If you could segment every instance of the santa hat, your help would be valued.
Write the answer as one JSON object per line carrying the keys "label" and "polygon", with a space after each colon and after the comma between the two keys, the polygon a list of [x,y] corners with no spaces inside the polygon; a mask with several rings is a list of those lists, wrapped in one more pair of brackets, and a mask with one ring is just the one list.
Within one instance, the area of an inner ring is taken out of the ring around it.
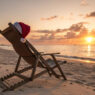
{"label": "santa hat", "polygon": [[25,24],[21,22],[16,22],[14,25],[21,34],[22,36],[23,37],[19,40],[24,43],[25,43],[26,39],[25,41],[25,37],[29,34],[30,30],[30,26]]}

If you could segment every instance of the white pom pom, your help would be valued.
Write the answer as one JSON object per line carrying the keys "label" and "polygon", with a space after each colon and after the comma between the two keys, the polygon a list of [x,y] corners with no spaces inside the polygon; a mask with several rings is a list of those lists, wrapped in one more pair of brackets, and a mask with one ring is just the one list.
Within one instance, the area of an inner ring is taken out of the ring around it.
{"label": "white pom pom", "polygon": [[25,44],[26,40],[25,38],[21,38],[20,40],[23,44],[24,42]]}

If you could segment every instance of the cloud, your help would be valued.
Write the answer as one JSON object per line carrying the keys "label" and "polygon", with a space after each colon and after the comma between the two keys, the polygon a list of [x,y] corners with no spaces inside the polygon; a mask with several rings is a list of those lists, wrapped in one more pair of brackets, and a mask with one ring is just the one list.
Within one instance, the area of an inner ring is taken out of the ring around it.
{"label": "cloud", "polygon": [[[69,27],[70,28],[60,29],[56,29],[55,31],[49,30],[36,30],[35,33],[37,33],[41,34],[39,38],[39,34],[38,36],[38,39],[36,40],[40,41],[44,41],[49,40],[47,41],[57,40],[68,39],[79,38],[85,36],[88,32],[87,28],[83,25],[88,23],[86,22],[79,22],[81,23],[74,24]],[[57,35],[57,34],[61,34],[62,35]]]}
{"label": "cloud", "polygon": [[64,29],[57,29],[56,28],[55,33],[63,33],[68,31],[68,28]]}
{"label": "cloud", "polygon": [[86,15],[86,17],[95,17],[95,11],[93,12],[92,12]]}
{"label": "cloud", "polygon": [[[30,41],[35,44],[74,44],[85,43],[83,41],[83,37],[89,36],[88,35],[88,31],[86,27],[85,28],[85,24],[87,24],[87,22],[81,22],[79,23],[73,24],[68,28],[61,29],[51,30],[35,30],[30,33],[32,33],[30,39],[29,37],[29,41]],[[93,32],[94,33],[95,35],[95,32]],[[95,31],[94,29],[93,31]]]}
{"label": "cloud", "polygon": [[81,23],[74,24],[68,29],[71,31],[76,32],[80,32],[80,31],[85,29],[84,24],[87,24],[87,22],[79,22]]}
{"label": "cloud", "polygon": [[81,0],[81,6],[87,6],[88,4],[87,0]]}
{"label": "cloud", "polygon": [[75,24],[71,25],[70,29],[69,27],[68,30],[70,32],[68,32],[63,36],[67,39],[80,38],[86,35],[88,32],[87,28],[83,25],[87,23],[88,22],[82,22]]}
{"label": "cloud", "polygon": [[80,23],[72,24],[69,28],[59,29],[54,30],[56,31],[52,30],[54,31],[50,30],[36,30],[34,31],[36,35],[37,36],[33,35],[30,37],[32,38],[30,38],[33,43],[40,44],[85,44],[85,42],[83,38],[87,37],[85,36],[90,36],[91,35],[95,36],[95,29],[91,30],[93,31],[89,33],[87,27],[86,29],[85,24],[88,24],[88,22],[78,22]]}
{"label": "cloud", "polygon": [[67,39],[75,38],[76,37],[76,33],[74,32],[67,32],[67,34],[63,36]]}
{"label": "cloud", "polygon": [[44,21],[45,20],[52,20],[58,17],[59,16],[54,15],[56,16],[52,16],[47,18],[42,18],[40,19]]}

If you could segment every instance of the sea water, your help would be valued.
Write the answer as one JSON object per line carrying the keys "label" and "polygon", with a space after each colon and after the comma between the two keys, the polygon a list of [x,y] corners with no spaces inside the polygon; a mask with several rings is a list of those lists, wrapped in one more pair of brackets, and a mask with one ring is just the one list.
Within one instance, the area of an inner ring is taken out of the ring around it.
{"label": "sea water", "polygon": [[[74,59],[81,60],[79,59],[84,60],[86,60],[95,61],[95,46],[93,45],[34,45],[37,50],[41,52],[50,53],[56,53],[57,52],[61,54],[56,56],[61,57],[62,57]],[[13,50],[12,46],[0,45],[0,49],[1,48],[9,50]]]}

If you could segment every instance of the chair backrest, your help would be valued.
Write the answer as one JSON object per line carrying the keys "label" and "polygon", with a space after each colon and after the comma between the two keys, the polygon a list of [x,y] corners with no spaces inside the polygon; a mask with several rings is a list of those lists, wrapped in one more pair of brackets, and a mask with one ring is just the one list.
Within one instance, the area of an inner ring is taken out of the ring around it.
{"label": "chair backrest", "polygon": [[4,29],[6,30],[1,31],[1,33],[12,45],[14,49],[17,53],[18,54],[23,57],[23,59],[29,63],[29,64],[33,64],[35,60],[35,56],[34,55],[26,44],[27,43],[23,43],[19,40],[21,39],[21,35],[15,27],[10,23],[8,28]]}

